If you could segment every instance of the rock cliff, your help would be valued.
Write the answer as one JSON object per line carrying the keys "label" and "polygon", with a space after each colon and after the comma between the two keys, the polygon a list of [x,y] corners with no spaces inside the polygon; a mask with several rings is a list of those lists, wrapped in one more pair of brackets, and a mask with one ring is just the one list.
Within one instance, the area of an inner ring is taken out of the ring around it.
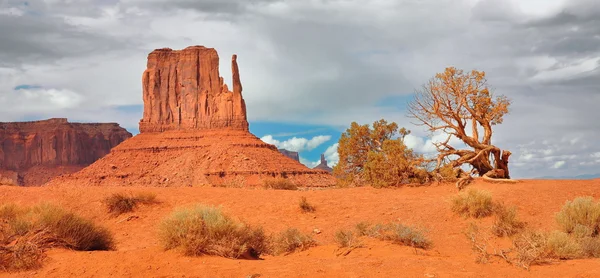
{"label": "rock cliff", "polygon": [[[115,123],[69,123],[67,119],[56,118],[42,121],[0,123],[0,169],[4,174],[0,173],[4,178],[6,183],[9,176],[18,176],[17,182],[12,179],[15,184],[26,185],[40,185],[52,177],[62,173],[66,168],[66,172],[72,172],[90,164],[109,153],[111,149],[133,135]],[[35,167],[37,171],[29,171]]]}
{"label": "rock cliff", "polygon": [[143,74],[142,80],[144,109],[144,113],[139,125],[141,133],[150,132],[160,132],[170,130],[196,130],[222,128],[242,130],[248,131],[248,124],[246,116],[246,108],[242,95],[242,89],[236,55],[232,56],[233,90],[231,92],[219,74],[219,58],[215,49],[198,46],[193,46],[179,51],[173,50],[168,48],[158,49],[152,52],[148,56],[147,68]]}
{"label": "rock cliff", "polygon": [[328,166],[327,161],[325,158],[324,154],[321,154],[320,162],[321,163],[313,168],[313,169],[324,170],[330,173],[334,171],[333,170],[332,168]]}
{"label": "rock cliff", "polygon": [[219,76],[219,58],[215,49],[198,46],[193,46],[180,51],[168,49],[158,49],[149,54],[147,67],[142,78],[144,114],[140,122],[140,134],[114,148],[111,153],[77,173],[54,180],[49,184],[83,184],[103,186],[193,186],[211,185],[240,187],[245,186],[261,186],[268,179],[285,178],[302,187],[335,185],[335,179],[325,171],[310,169],[300,163],[281,154],[275,146],[263,142],[248,131],[247,117],[236,57],[232,57],[233,91],[230,91]]}
{"label": "rock cliff", "polygon": [[279,151],[280,152],[286,156],[299,162],[300,162],[299,156],[299,152],[289,151],[285,149],[278,149]]}

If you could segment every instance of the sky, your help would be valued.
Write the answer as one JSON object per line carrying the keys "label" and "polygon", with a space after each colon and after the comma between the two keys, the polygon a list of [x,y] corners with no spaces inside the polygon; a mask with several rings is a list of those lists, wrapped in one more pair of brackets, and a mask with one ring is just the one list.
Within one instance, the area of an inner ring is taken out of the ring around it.
{"label": "sky", "polygon": [[[513,102],[503,124],[495,127],[493,141],[498,147],[512,151],[511,176],[519,178],[600,174],[600,8],[600,1],[590,0],[241,0],[0,0],[0,121],[19,121],[65,116],[74,122],[117,122],[135,134],[142,113],[141,80],[148,53],[157,48],[181,49],[193,44],[216,48],[223,62],[237,53],[251,131],[266,142],[300,152],[302,162],[309,166],[315,166],[322,152],[333,165],[337,161],[336,144],[340,135],[353,121],[364,125],[383,118],[412,130],[406,144],[423,154],[435,152],[430,142],[442,139],[413,124],[407,116],[406,105],[418,89],[437,73],[449,66],[485,71],[494,93],[508,96]],[[227,83],[231,84],[230,64],[222,62],[220,70]]]}

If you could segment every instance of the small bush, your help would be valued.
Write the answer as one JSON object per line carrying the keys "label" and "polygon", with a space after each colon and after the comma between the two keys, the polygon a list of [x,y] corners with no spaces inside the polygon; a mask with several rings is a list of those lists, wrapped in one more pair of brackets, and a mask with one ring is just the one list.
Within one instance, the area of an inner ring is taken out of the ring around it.
{"label": "small bush", "polygon": [[178,210],[163,220],[160,226],[160,238],[165,249],[181,248],[186,255],[198,256],[199,255],[213,255],[231,258],[239,258],[243,257],[252,258],[258,258],[261,254],[267,250],[267,242],[262,228],[253,228],[244,223],[237,221],[222,213],[221,208],[199,205],[191,209],[182,209]]}
{"label": "small bush", "polygon": [[589,238],[585,238],[581,239],[581,251],[583,255],[583,256],[588,257],[600,258],[600,238],[595,238],[587,237]]}
{"label": "small bush", "polygon": [[370,230],[370,224],[366,222],[361,222],[357,224],[356,223],[355,229],[357,232],[358,236],[368,236],[370,233],[369,228]]}
{"label": "small bush", "polygon": [[466,192],[461,193],[456,196],[452,199],[452,209],[454,212],[466,217],[480,218],[488,216],[492,214],[494,207],[492,200],[492,197],[490,193],[482,190],[471,189]]}
{"label": "small bush", "polygon": [[51,233],[55,235],[57,239],[63,243],[64,247],[80,251],[109,250],[114,249],[114,241],[109,231],[105,228],[96,225],[89,220],[80,217],[59,207],[48,205],[44,205],[33,208],[33,212],[39,215],[39,225],[44,228],[48,229]]}
{"label": "small bush", "polygon": [[356,225],[356,229],[359,235],[363,236],[363,235],[393,242],[394,243],[423,249],[427,249],[431,247],[432,243],[426,236],[424,230],[404,225],[400,223],[377,224],[373,226],[369,226],[366,222],[362,222]]}
{"label": "small bush", "polygon": [[549,254],[553,257],[559,259],[574,259],[582,256],[581,246],[578,242],[567,234],[563,232],[558,231],[554,231],[548,235],[547,240],[547,246]]}
{"label": "small bush", "polygon": [[547,246],[547,236],[543,233],[540,232],[526,231],[513,240],[513,244],[516,255],[515,262],[517,265],[527,269],[532,265],[547,263],[550,257]]}
{"label": "small bush", "polygon": [[285,178],[277,178],[273,179],[267,179],[263,181],[264,187],[268,189],[285,190],[296,190],[299,188],[296,184]]}
{"label": "small bush", "polygon": [[492,230],[495,235],[501,237],[508,236],[512,236],[516,234],[521,231],[525,227],[526,223],[519,220],[516,215],[516,208],[512,207],[508,208],[502,205],[498,205],[494,210],[496,218],[492,227]]}
{"label": "small bush", "polygon": [[316,210],[314,206],[309,203],[308,202],[306,198],[307,197],[301,197],[301,199],[299,205],[299,206],[303,213],[304,212],[315,212]]}
{"label": "small bush", "polygon": [[591,236],[597,236],[600,231],[600,203],[595,203],[593,197],[579,197],[571,201],[567,201],[560,211],[556,216],[556,220],[563,232],[570,234],[575,233],[578,237]]}
{"label": "small bush", "polygon": [[311,247],[316,246],[316,242],[311,236],[303,234],[298,230],[294,228],[288,228],[274,237],[273,240],[271,250],[274,255],[289,254],[298,251],[302,251],[306,250]]}
{"label": "small bush", "polygon": [[425,236],[424,231],[398,223],[391,223],[387,228],[384,237],[386,240],[390,240],[395,243],[413,247],[418,248],[427,249],[431,247],[431,241]]}
{"label": "small bush", "polygon": [[344,248],[350,247],[350,248],[354,247],[358,247],[360,245],[357,238],[356,238],[354,233],[351,231],[344,230],[340,230],[335,233],[335,241],[338,245],[339,247]]}
{"label": "small bush", "polygon": [[0,268],[5,271],[20,271],[36,269],[41,267],[45,255],[42,249],[37,244],[29,242],[23,242],[19,241],[14,246],[6,247],[0,246]]}
{"label": "small bush", "polygon": [[147,192],[143,192],[136,195],[127,195],[120,193],[115,193],[104,199],[104,203],[107,208],[109,213],[116,215],[118,215],[132,211],[136,208],[138,204],[149,204],[156,203],[156,194]]}
{"label": "small bush", "polygon": [[24,208],[11,204],[0,205],[0,243],[4,246],[0,246],[0,268],[9,271],[14,271],[32,269],[40,266],[44,257],[44,250],[53,247],[62,247],[80,251],[107,250],[113,249],[114,243],[112,236],[107,229],[98,226],[86,219],[80,217],[59,207],[47,204],[36,206],[32,208]]}

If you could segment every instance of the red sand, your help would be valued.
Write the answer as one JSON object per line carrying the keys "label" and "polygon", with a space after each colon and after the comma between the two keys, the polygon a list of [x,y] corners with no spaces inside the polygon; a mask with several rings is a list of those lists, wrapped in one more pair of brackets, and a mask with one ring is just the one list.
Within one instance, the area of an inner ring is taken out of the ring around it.
{"label": "red sand", "polygon": [[[78,187],[56,186],[36,188],[0,187],[0,201],[29,205],[44,201],[56,203],[106,226],[114,233],[117,243],[117,251],[79,252],[60,249],[51,250],[43,268],[38,270],[4,275],[15,277],[101,277],[110,276],[143,277],[247,277],[253,274],[260,274],[265,277],[512,277],[600,277],[600,259],[560,261],[547,265],[533,267],[527,271],[498,260],[485,264],[477,264],[469,242],[463,233],[471,220],[489,227],[492,217],[481,220],[464,219],[452,213],[448,200],[458,192],[453,185],[446,185],[415,188],[383,189],[364,188],[299,191],[287,191],[198,187],[155,188],[151,187]],[[217,257],[186,257],[174,251],[163,251],[159,245],[157,234],[158,223],[176,207],[195,204],[221,205],[226,212],[251,224],[263,226],[267,233],[277,232],[288,227],[295,227],[306,233],[318,227],[323,233],[314,236],[320,245],[306,251],[279,257],[265,256],[263,260],[234,260]],[[492,192],[494,200],[517,206],[520,218],[528,222],[531,228],[556,229],[554,215],[566,201],[579,196],[592,196],[598,200],[600,193],[600,180],[582,181],[543,181],[532,180],[514,184],[491,184],[478,181],[470,187],[487,189]],[[348,256],[336,256],[337,248],[333,240],[334,233],[341,228],[351,228],[358,222],[382,223],[395,220],[427,228],[434,245],[431,250],[423,251],[372,239],[363,239],[365,247],[354,250]],[[111,218],[100,201],[113,192],[140,192],[155,192],[161,204],[141,207],[135,212]],[[302,214],[297,206],[301,195],[317,208],[316,214]],[[130,221],[118,222],[131,215],[140,216]]]}

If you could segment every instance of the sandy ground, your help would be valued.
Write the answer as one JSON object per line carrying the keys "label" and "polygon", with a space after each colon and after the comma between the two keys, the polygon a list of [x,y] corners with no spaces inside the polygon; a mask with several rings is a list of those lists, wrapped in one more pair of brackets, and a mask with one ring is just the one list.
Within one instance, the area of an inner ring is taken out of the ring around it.
{"label": "sandy ground", "polygon": [[[415,188],[385,189],[361,188],[302,191],[289,191],[198,187],[178,188],[71,187],[57,186],[36,188],[0,187],[0,202],[12,202],[24,205],[32,205],[42,202],[56,203],[106,226],[113,232],[117,242],[117,251],[79,252],[60,249],[50,250],[43,268],[33,271],[0,275],[16,277],[245,277],[260,273],[260,277],[543,277],[600,277],[600,259],[559,261],[546,265],[532,267],[529,272],[498,259],[486,264],[478,264],[464,232],[472,220],[455,215],[450,210],[449,199],[458,192],[452,184]],[[157,235],[158,223],[176,207],[197,204],[221,205],[225,212],[251,224],[263,226],[267,233],[274,233],[293,226],[308,234],[318,228],[322,233],[313,235],[320,245],[306,251],[279,257],[265,256],[260,260],[234,260],[217,257],[186,257],[174,251],[164,251],[160,246]],[[554,215],[566,201],[579,196],[592,196],[598,200],[600,193],[600,180],[580,181],[544,181],[530,180],[515,184],[491,184],[479,181],[470,186],[491,191],[494,199],[517,207],[519,216],[535,229],[556,229]],[[346,256],[338,256],[339,251],[334,242],[334,233],[341,228],[351,228],[359,222],[381,223],[396,221],[426,228],[434,245],[432,249],[424,251],[367,238],[362,239],[364,247],[354,250]],[[156,192],[160,204],[140,207],[134,212],[115,217],[108,215],[101,200],[114,192],[143,192]],[[297,205],[303,195],[318,209],[315,213],[302,213]],[[483,227],[490,227],[492,218],[475,221]],[[140,217],[127,221],[121,221],[133,215]]]}

